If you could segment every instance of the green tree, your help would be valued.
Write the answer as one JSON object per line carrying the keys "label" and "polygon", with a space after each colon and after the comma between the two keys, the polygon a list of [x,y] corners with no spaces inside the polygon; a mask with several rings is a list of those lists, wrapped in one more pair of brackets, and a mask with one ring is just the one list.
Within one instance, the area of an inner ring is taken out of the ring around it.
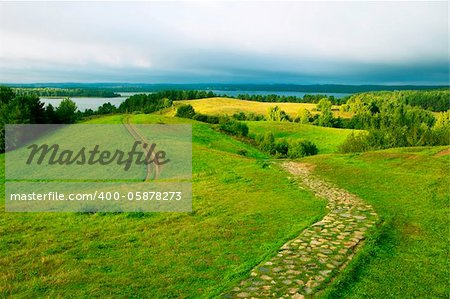
{"label": "green tree", "polygon": [[303,108],[302,107],[299,111],[298,115],[299,119],[299,123],[303,124],[307,124],[311,122],[312,116],[311,112],[307,109]]}
{"label": "green tree", "polygon": [[15,96],[15,95],[12,89],[8,87],[4,86],[0,86],[0,105],[3,104],[8,104]]}
{"label": "green tree", "polygon": [[164,108],[168,108],[172,106],[173,105],[173,101],[168,98],[163,98],[162,100],[162,104]]}
{"label": "green tree", "polygon": [[69,98],[65,98],[67,99],[62,100],[55,112],[59,123],[68,124],[75,123],[76,119],[77,119],[76,114],[77,108],[76,103]]}
{"label": "green tree", "polygon": [[273,121],[289,121],[289,117],[285,112],[278,107],[280,106],[276,106],[274,107],[270,107],[268,110],[268,120]]}
{"label": "green tree", "polygon": [[318,119],[318,124],[319,126],[332,127],[333,125],[333,120],[334,120],[332,112],[332,104],[328,99],[324,98],[325,99],[321,99],[317,105],[318,110],[320,110],[321,114]]}
{"label": "green tree", "polygon": [[195,112],[194,108],[190,105],[189,104],[187,105],[182,105],[178,107],[177,111],[175,116],[177,117],[188,118],[192,119],[196,113]]}
{"label": "green tree", "polygon": [[275,154],[276,149],[275,146],[275,140],[274,136],[272,132],[266,132],[264,135],[264,136],[260,142],[259,147],[261,150],[270,154]]}

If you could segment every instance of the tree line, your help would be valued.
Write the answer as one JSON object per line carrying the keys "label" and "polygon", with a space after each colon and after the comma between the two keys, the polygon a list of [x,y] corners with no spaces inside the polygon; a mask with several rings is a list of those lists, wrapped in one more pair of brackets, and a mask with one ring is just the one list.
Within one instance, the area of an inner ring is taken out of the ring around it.
{"label": "tree line", "polygon": [[354,115],[348,123],[348,127],[353,128],[366,130],[358,135],[351,134],[344,143],[341,148],[341,152],[350,152],[389,148],[394,147],[447,145],[450,144],[450,110],[445,112],[439,112],[435,117],[433,113],[418,106],[412,106],[401,100],[393,101],[390,97],[382,98],[367,98],[363,99],[359,98],[347,102],[341,109],[354,113]]}
{"label": "tree line", "polygon": [[243,100],[253,101],[260,102],[264,102],[285,103],[283,102],[292,103],[318,103],[322,99],[327,99],[334,105],[338,105],[342,104],[346,102],[346,97],[342,98],[336,98],[333,96],[329,96],[322,94],[306,94],[302,97],[271,94],[267,95],[258,95],[242,94],[238,94],[235,98]]}
{"label": "tree line", "polygon": [[364,105],[362,104],[371,105],[380,105],[381,102],[387,101],[401,103],[406,105],[415,106],[435,112],[440,112],[450,110],[450,89],[439,89],[437,90],[410,90],[390,91],[370,92],[355,94],[349,97],[346,102],[350,105]]}
{"label": "tree line", "polygon": [[67,124],[74,123],[77,119],[77,107],[75,103],[69,99],[64,99],[56,108],[51,105],[45,106],[36,94],[16,94],[11,88],[5,87],[0,87],[0,152],[4,152],[5,148],[5,124]]}
{"label": "tree line", "polygon": [[55,88],[42,87],[38,88],[12,88],[16,95],[34,95],[44,97],[102,97],[107,98],[120,97],[120,95],[112,90],[107,89],[79,88]]}

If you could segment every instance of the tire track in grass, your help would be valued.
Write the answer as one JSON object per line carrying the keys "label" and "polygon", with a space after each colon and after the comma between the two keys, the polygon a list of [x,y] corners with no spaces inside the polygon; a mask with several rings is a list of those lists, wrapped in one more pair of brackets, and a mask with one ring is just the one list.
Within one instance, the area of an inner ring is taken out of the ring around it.
{"label": "tire track in grass", "polygon": [[[147,156],[149,152],[149,150],[148,146],[146,147],[142,146],[145,144],[150,145],[151,143],[146,140],[146,139],[130,121],[130,116],[126,116],[122,122],[124,126],[135,141],[141,142],[141,147]],[[158,176],[160,172],[160,167],[154,163],[151,163],[146,165],[146,175],[144,181],[148,182],[158,177]],[[150,157],[154,160],[154,153],[152,152]]]}

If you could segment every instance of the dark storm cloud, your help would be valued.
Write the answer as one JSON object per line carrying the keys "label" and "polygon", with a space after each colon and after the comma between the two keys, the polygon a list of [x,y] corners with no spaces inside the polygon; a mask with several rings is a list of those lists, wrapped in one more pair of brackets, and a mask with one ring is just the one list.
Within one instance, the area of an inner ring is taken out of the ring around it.
{"label": "dark storm cloud", "polygon": [[397,84],[406,83],[429,84],[447,84],[449,79],[448,36],[448,2],[279,2],[212,2],[136,2],[132,3],[42,2],[38,3],[0,3],[0,82],[65,82],[69,81],[96,82],[161,82],[298,83],[302,84],[327,83],[366,84],[371,83]]}

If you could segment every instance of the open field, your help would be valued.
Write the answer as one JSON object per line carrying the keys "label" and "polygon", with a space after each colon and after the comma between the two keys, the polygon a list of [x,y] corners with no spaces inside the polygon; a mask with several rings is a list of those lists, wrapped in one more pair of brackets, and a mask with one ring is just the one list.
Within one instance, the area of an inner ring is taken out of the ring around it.
{"label": "open field", "polygon": [[329,128],[295,123],[287,122],[255,121],[246,121],[249,128],[249,134],[264,134],[267,132],[272,132],[275,138],[298,139],[304,139],[315,143],[319,150],[319,154],[330,153],[337,152],[339,145],[343,143],[348,134],[356,130],[345,129]]}
{"label": "open field", "polygon": [[[242,100],[230,98],[222,98],[218,97],[216,98],[210,98],[197,100],[177,101],[174,104],[174,108],[168,111],[167,114],[173,116],[176,112],[176,107],[183,104],[189,104],[193,106],[196,112],[211,115],[232,115],[239,112],[260,114],[265,116],[269,108],[276,106],[278,106],[294,119],[298,114],[299,110],[303,108],[311,111],[312,114],[317,114],[321,112],[315,111],[316,104],[308,103],[281,103],[259,102]],[[352,114],[340,112],[337,106],[333,106],[333,110],[334,116],[348,117]]]}
{"label": "open field", "polygon": [[[310,192],[299,189],[276,164],[270,164],[254,157],[265,158],[264,154],[253,149],[249,157],[243,157],[236,154],[237,149],[249,147],[202,124],[194,124],[193,165],[193,213],[99,213],[93,214],[71,213],[4,213],[4,184],[0,189],[1,204],[0,231],[0,263],[2,267],[0,282],[0,293],[2,297],[134,297],[169,298],[187,297],[198,298],[216,296],[237,283],[248,275],[248,271],[266,257],[274,254],[281,245],[324,214],[325,201],[314,198]],[[176,122],[178,119],[149,115],[134,115],[131,119],[138,123]],[[122,115],[90,120],[96,123],[121,123]],[[0,155],[0,164],[4,164],[4,155]],[[0,176],[4,179],[4,170],[2,165]]]}
{"label": "open field", "polygon": [[434,156],[446,147],[428,148],[413,148],[395,149],[366,153],[358,155],[332,155],[312,157],[302,160],[316,165],[315,173],[360,196],[373,206],[384,222],[380,230],[380,234],[376,240],[369,241],[367,247],[359,260],[354,261],[354,268],[331,293],[331,297],[344,298],[435,298],[440,297],[445,298],[449,296],[448,280],[448,237],[449,233],[448,220],[449,210],[448,205],[450,180],[449,171],[450,155]]}

